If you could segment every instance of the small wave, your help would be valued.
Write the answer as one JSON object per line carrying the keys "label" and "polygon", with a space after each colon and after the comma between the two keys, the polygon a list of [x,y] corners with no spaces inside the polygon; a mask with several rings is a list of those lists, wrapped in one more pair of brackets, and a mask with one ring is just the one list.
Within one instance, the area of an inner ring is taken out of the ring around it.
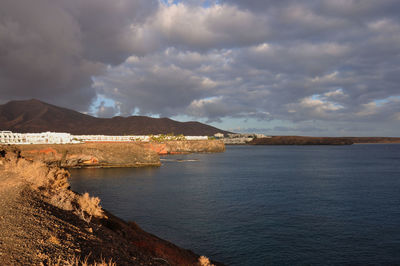
{"label": "small wave", "polygon": [[194,159],[170,159],[160,158],[160,161],[169,162],[195,162],[200,160]]}

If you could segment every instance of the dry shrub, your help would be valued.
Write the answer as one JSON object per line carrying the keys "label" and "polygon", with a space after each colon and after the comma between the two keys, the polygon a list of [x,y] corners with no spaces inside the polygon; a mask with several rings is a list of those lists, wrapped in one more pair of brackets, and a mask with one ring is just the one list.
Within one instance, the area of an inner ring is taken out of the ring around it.
{"label": "dry shrub", "polygon": [[47,165],[43,164],[42,162],[38,161],[31,162],[24,159],[15,158],[12,156],[7,154],[6,158],[5,169],[3,170],[14,173],[18,176],[22,178],[30,183],[35,184],[40,186],[44,182],[45,182],[48,171],[49,171]]}
{"label": "dry shrub", "polygon": [[58,191],[60,192],[54,194],[49,197],[49,203],[52,204],[52,205],[64,210],[70,211],[74,210],[73,202],[75,201],[75,197],[77,196],[75,195],[76,194],[69,190],[64,190],[66,191]]}
{"label": "dry shrub", "polygon": [[49,166],[41,161],[29,161],[23,158],[19,157],[18,153],[14,152],[6,152],[2,158],[4,170],[13,173],[19,177],[19,181],[25,182],[31,185],[35,189],[39,190],[44,199],[52,205],[64,210],[70,211],[74,211],[80,218],[89,223],[92,217],[106,218],[100,205],[100,199],[96,197],[90,197],[88,192],[81,196],[73,192],[69,188],[70,186],[68,182],[70,175],[67,170],[56,167]]}
{"label": "dry shrub", "polygon": [[100,199],[97,197],[90,197],[88,193],[84,193],[83,195],[79,196],[77,200],[78,206],[77,213],[83,220],[87,221],[88,218],[90,222],[92,216],[100,218],[105,217],[102,209],[100,205]]}
{"label": "dry shrub", "polygon": [[55,191],[60,191],[68,189],[69,187],[68,179],[70,176],[69,172],[67,170],[56,168],[50,168],[48,173],[47,174],[46,179],[43,185],[48,189]]}
{"label": "dry shrub", "polygon": [[55,245],[60,245],[60,241],[56,236],[52,235],[48,238],[48,239],[47,241]]}
{"label": "dry shrub", "polygon": [[50,190],[55,191],[62,190],[69,187],[68,181],[67,180],[70,176],[68,171],[55,167],[50,167],[44,163],[40,161],[29,161],[18,157],[17,154],[8,152],[5,157],[4,166],[4,170],[10,172],[14,173],[29,183],[35,188],[40,188],[44,190]]}
{"label": "dry shrub", "polygon": [[202,266],[215,266],[213,263],[212,265],[210,261],[209,258],[208,258],[204,256],[200,256],[198,262],[199,260],[199,265]]}

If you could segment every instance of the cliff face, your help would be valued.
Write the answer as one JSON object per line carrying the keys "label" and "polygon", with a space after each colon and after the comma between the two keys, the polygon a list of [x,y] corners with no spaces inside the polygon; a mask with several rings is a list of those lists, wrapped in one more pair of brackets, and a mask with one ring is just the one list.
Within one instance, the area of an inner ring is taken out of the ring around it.
{"label": "cliff face", "polygon": [[191,140],[189,141],[167,141],[163,143],[152,142],[139,144],[147,149],[152,150],[156,152],[160,155],[174,154],[195,153],[204,153],[225,152],[225,146],[223,142],[218,140]]}
{"label": "cliff face", "polygon": [[200,140],[198,141],[168,141],[164,143],[151,142],[149,143],[92,143],[76,144],[66,144],[58,145],[54,144],[22,145],[17,146],[23,157],[29,160],[39,160],[44,162],[49,165],[54,165],[59,167],[72,168],[97,167],[132,167],[161,166],[159,155],[205,152],[221,152],[225,151],[225,146],[222,141],[210,140]]}
{"label": "cliff face", "polygon": [[77,265],[86,258],[88,263],[105,261],[106,263],[111,261],[119,265],[210,265],[200,263],[199,256],[190,251],[178,247],[171,243],[161,239],[142,230],[133,222],[128,223],[114,216],[101,208],[99,199],[91,197],[87,194],[80,195],[69,190],[69,185],[67,179],[69,175],[68,171],[44,163],[40,161],[32,161],[22,158],[19,150],[14,147],[0,147],[0,265]]}
{"label": "cliff face", "polygon": [[21,151],[21,155],[28,160],[40,160],[50,165],[55,165],[61,167],[71,168],[92,167],[132,167],[155,166],[160,166],[160,161],[157,153],[140,145],[133,143],[86,143],[84,144],[77,144],[49,145],[45,144],[37,145],[19,145],[18,147]]}

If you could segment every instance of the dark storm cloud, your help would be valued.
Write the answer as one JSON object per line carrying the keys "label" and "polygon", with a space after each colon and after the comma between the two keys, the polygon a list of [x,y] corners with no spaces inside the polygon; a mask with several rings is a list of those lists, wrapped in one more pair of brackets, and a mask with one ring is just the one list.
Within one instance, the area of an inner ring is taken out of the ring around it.
{"label": "dark storm cloud", "polygon": [[[175,5],[162,5],[154,17],[135,30],[150,40],[157,40],[157,45],[150,47],[151,56],[137,57],[116,68],[109,69],[105,77],[98,77],[98,90],[108,97],[119,100],[129,110],[136,108],[146,113],[169,115],[185,114],[210,121],[220,121],[225,117],[242,118],[253,118],[262,122],[275,119],[297,123],[304,121],[343,121],[349,123],[353,121],[375,121],[379,117],[389,121],[398,121],[398,110],[394,96],[399,95],[399,82],[400,24],[396,14],[400,4],[395,1],[386,0],[381,2],[371,1],[223,1],[219,4],[205,8],[201,5],[180,3]],[[292,126],[300,132],[312,131],[313,127]],[[153,95],[160,95],[164,101],[152,99]],[[380,106],[374,106],[378,100]],[[177,80],[179,85],[172,82]]]}
{"label": "dark storm cloud", "polygon": [[1,0],[0,5],[0,101],[4,102],[13,99],[37,98],[57,104],[81,110],[87,110],[96,93],[92,86],[91,76],[102,74],[107,63],[120,63],[135,49],[126,38],[130,25],[144,20],[157,5],[157,1],[119,1],[115,3],[111,1],[96,1],[92,0],[78,1],[60,1],[39,0],[34,2],[23,0]]}

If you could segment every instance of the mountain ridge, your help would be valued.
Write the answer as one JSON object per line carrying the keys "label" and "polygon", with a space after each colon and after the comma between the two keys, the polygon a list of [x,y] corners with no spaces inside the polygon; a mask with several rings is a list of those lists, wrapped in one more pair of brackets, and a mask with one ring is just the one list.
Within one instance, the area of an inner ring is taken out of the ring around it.
{"label": "mountain ridge", "polygon": [[228,132],[196,121],[182,122],[176,121],[169,118],[153,118],[145,116],[132,116],[126,117],[116,116],[112,118],[100,118],[81,113],[70,109],[46,103],[36,99],[28,100],[10,101],[0,106],[0,130],[8,130],[20,133],[32,133],[48,131],[63,132],[74,134],[130,135],[168,134],[172,133],[176,135],[180,134],[187,135],[204,135],[211,136],[217,133],[227,134]]}

